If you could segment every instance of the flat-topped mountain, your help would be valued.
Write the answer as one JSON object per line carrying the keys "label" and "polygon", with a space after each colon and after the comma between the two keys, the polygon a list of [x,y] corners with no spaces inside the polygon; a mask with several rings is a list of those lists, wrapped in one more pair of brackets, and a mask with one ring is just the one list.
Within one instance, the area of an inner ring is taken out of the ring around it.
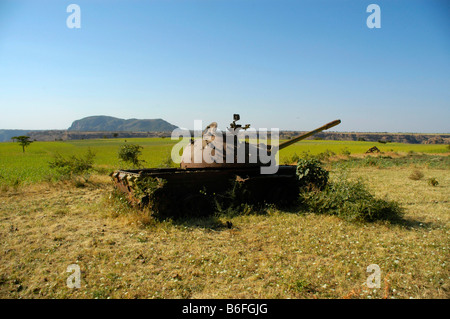
{"label": "flat-topped mountain", "polygon": [[122,119],[109,116],[92,116],[74,121],[68,131],[98,132],[149,132],[172,132],[177,126],[173,125],[162,119]]}

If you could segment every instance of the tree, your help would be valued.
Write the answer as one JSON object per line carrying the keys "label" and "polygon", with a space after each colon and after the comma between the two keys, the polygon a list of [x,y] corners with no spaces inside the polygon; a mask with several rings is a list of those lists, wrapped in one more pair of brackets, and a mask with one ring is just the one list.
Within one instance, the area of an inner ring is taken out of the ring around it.
{"label": "tree", "polygon": [[145,161],[138,158],[141,153],[141,149],[142,151],[143,147],[135,144],[124,144],[122,145],[121,145],[118,152],[118,156],[121,161],[131,164],[134,167],[139,167]]}
{"label": "tree", "polygon": [[22,146],[23,152],[25,152],[25,148],[31,144],[33,142],[29,140],[31,138],[28,136],[16,136],[11,138],[14,142],[16,139],[18,143]]}

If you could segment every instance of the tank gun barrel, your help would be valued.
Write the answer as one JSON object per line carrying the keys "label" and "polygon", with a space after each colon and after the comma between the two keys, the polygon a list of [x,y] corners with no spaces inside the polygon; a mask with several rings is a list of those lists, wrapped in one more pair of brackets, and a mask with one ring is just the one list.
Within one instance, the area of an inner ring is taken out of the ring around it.
{"label": "tank gun barrel", "polygon": [[328,129],[337,125],[341,123],[341,120],[337,120],[333,121],[307,133],[300,135],[285,142],[280,144],[278,149],[280,150],[289,146],[297,142],[315,134]]}

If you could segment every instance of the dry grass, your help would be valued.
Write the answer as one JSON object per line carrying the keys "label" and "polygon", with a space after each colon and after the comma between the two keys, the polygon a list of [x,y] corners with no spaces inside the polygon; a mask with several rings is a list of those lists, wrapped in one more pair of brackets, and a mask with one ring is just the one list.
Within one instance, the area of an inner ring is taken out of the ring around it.
{"label": "dry grass", "polygon": [[[406,208],[406,220],[401,224],[392,225],[384,223],[356,224],[343,221],[337,217],[272,210],[268,214],[178,221],[155,221],[146,213],[140,214],[109,198],[112,188],[107,177],[92,178],[92,183],[77,188],[72,183],[41,184],[0,191],[0,239],[1,245],[0,298],[449,298],[449,210],[448,200],[450,177],[447,170],[422,169],[426,178],[433,176],[439,180],[439,185],[431,188],[425,180],[412,181],[408,177],[414,168],[360,168],[347,171],[349,178],[363,177],[371,190],[379,196],[397,200]],[[366,267],[371,264],[378,264],[381,269],[381,289],[368,289],[365,284],[367,278]],[[66,286],[67,266],[76,263],[80,266],[82,280],[80,289],[71,289]],[[230,229],[223,226],[229,220],[234,226]]]}

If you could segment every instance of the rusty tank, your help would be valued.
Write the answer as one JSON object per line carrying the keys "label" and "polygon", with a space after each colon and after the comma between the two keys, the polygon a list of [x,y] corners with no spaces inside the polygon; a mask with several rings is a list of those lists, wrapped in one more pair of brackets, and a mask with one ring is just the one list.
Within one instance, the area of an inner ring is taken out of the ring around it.
{"label": "rusty tank", "polygon": [[216,122],[209,124],[198,138],[191,137],[189,144],[184,147],[179,168],[153,168],[122,170],[115,171],[111,175],[116,188],[125,194],[130,202],[141,207],[148,207],[156,214],[163,216],[178,216],[207,215],[213,213],[218,206],[224,207],[237,200],[243,203],[265,203],[279,205],[289,205],[297,199],[298,193],[296,170],[296,165],[278,165],[276,156],[280,150],[317,133],[323,131],[340,124],[341,120],[335,120],[316,129],[293,138],[278,145],[274,145],[262,143],[277,137],[252,130],[249,124],[243,126],[237,123],[240,119],[239,114],[234,114],[233,121],[227,131],[220,131]]}

